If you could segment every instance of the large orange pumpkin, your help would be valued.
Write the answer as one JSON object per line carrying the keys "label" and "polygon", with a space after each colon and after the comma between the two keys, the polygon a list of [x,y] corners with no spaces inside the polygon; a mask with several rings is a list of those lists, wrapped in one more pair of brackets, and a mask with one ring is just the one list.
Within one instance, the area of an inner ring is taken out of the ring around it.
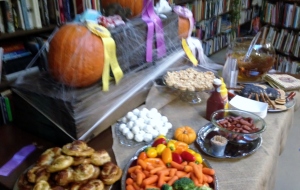
{"label": "large orange pumpkin", "polygon": [[105,8],[110,4],[115,3],[119,3],[122,7],[127,8],[129,8],[132,12],[132,17],[136,16],[141,14],[143,7],[143,0],[102,0],[101,3],[102,7]]}
{"label": "large orange pumpkin", "polygon": [[49,66],[49,70],[52,76],[57,80],[64,84],[75,87],[85,87],[90,85],[96,82],[101,78],[103,70],[104,62],[103,44],[101,39],[97,36],[90,32],[85,26],[77,24],[66,24],[60,28],[54,36],[50,43],[48,58]]}

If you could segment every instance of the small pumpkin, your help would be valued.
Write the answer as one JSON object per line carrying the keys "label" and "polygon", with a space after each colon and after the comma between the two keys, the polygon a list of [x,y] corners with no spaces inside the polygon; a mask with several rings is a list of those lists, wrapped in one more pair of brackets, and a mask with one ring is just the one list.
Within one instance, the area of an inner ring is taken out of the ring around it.
{"label": "small pumpkin", "polygon": [[129,8],[130,9],[132,13],[132,17],[134,17],[140,15],[142,11],[143,7],[143,0],[104,0],[106,1],[101,1],[103,7],[105,8],[109,5],[113,3],[119,3],[122,7],[127,8]]}
{"label": "small pumpkin", "polygon": [[55,79],[64,84],[75,87],[85,87],[95,83],[102,77],[104,62],[103,43],[101,39],[88,30],[85,26],[77,24],[66,24],[60,28],[54,36],[50,43],[49,50],[48,58],[49,68],[50,73]]}
{"label": "small pumpkin", "polygon": [[193,128],[192,128],[188,126],[184,126],[177,128],[174,133],[174,138],[179,141],[185,142],[185,143],[189,144],[193,143],[196,139],[196,133]]}

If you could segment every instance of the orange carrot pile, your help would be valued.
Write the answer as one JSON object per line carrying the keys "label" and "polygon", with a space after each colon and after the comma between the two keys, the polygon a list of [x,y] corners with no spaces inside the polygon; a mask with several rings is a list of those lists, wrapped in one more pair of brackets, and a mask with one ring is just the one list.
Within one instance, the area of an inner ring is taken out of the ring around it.
{"label": "orange carrot pile", "polygon": [[205,167],[201,164],[197,164],[194,162],[184,162],[180,164],[176,162],[172,161],[168,167],[164,164],[160,158],[146,158],[144,159],[138,158],[137,165],[130,167],[127,172],[129,177],[126,180],[126,190],[142,190],[148,187],[156,188],[160,189],[162,185],[166,183],[172,185],[177,180],[183,177],[187,177],[192,179],[196,186],[200,186],[207,185],[213,182],[213,175],[216,173],[213,169]]}

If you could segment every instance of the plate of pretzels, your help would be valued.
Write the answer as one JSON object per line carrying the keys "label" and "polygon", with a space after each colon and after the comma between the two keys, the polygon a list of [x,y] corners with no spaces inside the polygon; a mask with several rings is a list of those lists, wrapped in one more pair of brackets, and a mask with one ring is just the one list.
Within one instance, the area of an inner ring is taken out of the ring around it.
{"label": "plate of pretzels", "polygon": [[88,146],[84,141],[76,140],[61,147],[56,147],[50,148],[43,152],[35,163],[25,171],[21,175],[15,184],[14,190],[45,190],[85,189],[109,190],[115,182],[121,179],[122,173],[122,169],[111,161],[111,157],[106,150],[96,150]]}

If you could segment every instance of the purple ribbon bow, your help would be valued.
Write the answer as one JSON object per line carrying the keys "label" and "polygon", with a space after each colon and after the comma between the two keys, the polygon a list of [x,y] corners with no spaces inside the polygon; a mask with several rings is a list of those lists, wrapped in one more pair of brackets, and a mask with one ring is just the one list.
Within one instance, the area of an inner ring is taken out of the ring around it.
{"label": "purple ribbon bow", "polygon": [[148,28],[146,46],[146,61],[148,62],[152,62],[152,46],[153,42],[154,32],[155,31],[156,38],[157,54],[158,58],[159,58],[163,57],[166,53],[166,49],[164,39],[164,34],[162,22],[160,18],[158,17],[154,11],[153,2],[152,0],[144,0],[143,3],[142,20],[146,22]]}

